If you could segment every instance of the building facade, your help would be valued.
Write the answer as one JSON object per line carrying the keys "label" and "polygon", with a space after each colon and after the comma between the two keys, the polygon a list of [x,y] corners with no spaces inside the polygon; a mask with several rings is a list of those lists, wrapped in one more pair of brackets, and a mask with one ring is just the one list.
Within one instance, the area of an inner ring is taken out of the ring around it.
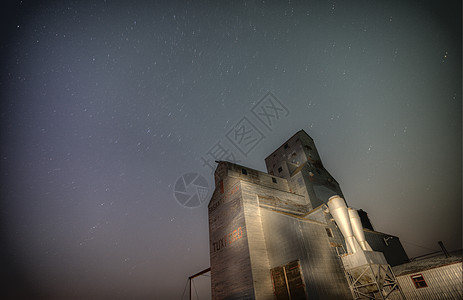
{"label": "building facade", "polygon": [[[217,299],[348,299],[352,297],[339,256],[346,248],[344,240],[326,205],[331,196],[342,194],[339,184],[324,167],[313,140],[303,131],[299,131],[265,159],[268,174],[229,162],[219,161],[215,174],[215,190],[208,206],[209,220],[212,298]],[[408,258],[398,238],[374,230],[366,214],[362,210],[365,238],[374,250],[383,252],[389,264],[393,266],[407,262]]]}
{"label": "building facade", "polygon": [[433,299],[463,299],[462,263],[462,251],[457,251],[448,256],[441,254],[426,258],[412,261],[408,263],[393,267],[394,272],[399,283],[406,298],[411,300],[414,299],[420,300]]}

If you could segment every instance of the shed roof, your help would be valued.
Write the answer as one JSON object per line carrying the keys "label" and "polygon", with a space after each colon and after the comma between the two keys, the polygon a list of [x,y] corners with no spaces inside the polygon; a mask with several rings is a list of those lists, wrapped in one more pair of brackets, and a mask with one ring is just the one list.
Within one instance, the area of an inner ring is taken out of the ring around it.
{"label": "shed roof", "polygon": [[458,250],[450,253],[451,256],[447,258],[443,253],[439,253],[434,256],[413,261],[393,267],[393,269],[395,276],[398,276],[415,273],[422,271],[431,269],[443,266],[457,263],[462,262],[462,250]]}

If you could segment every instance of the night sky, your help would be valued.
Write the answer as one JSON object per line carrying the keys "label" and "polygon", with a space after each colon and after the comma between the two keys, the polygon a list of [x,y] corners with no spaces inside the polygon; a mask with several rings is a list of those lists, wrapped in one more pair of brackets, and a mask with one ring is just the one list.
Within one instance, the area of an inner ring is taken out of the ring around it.
{"label": "night sky", "polygon": [[[449,251],[462,248],[462,96],[461,1],[251,1],[140,2],[130,1],[62,1],[34,3],[19,1],[2,10],[0,145],[2,273],[9,279],[2,284],[2,295],[55,299],[180,299],[189,276],[209,267],[207,203],[214,186],[210,167],[217,156],[265,172],[264,158],[302,128],[315,140],[324,165],[339,183],[349,205],[367,211],[376,230],[399,236],[410,257],[440,250],[437,241],[442,240]],[[176,182],[193,174],[205,179],[208,194],[199,206],[178,198]],[[243,122],[253,125],[262,137],[244,151],[233,144],[233,130]],[[284,109],[267,124],[254,113],[267,99],[273,96]],[[199,299],[210,298],[206,276],[196,281]]]}

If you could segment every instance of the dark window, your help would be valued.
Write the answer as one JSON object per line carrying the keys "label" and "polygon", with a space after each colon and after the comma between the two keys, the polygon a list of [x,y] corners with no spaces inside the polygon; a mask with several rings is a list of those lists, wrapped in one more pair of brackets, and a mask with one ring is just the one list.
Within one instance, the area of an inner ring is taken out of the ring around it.
{"label": "dark window", "polygon": [[304,147],[309,150],[312,150],[312,147],[307,145]]}
{"label": "dark window", "polygon": [[326,234],[327,232],[328,237],[332,238],[333,236],[332,232],[330,228],[325,228],[326,230]]}
{"label": "dark window", "polygon": [[278,170],[279,173],[283,172],[282,171],[282,167],[279,167]]}
{"label": "dark window", "polygon": [[247,175],[248,173],[246,169],[242,169],[242,174]]}
{"label": "dark window", "polygon": [[284,149],[286,149],[290,146],[287,144],[286,144],[284,145]]}
{"label": "dark window", "polygon": [[272,181],[273,183],[277,183],[277,182],[276,178],[272,177]]}
{"label": "dark window", "polygon": [[411,278],[416,288],[422,288],[427,287],[427,284],[422,275],[423,274],[419,274],[417,275],[412,275]]}

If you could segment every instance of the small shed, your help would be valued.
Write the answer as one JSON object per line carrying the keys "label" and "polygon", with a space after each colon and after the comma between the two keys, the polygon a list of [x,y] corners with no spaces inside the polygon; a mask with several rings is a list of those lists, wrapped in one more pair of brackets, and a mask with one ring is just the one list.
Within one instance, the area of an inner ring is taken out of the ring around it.
{"label": "small shed", "polygon": [[452,252],[448,258],[443,252],[434,256],[412,261],[404,264],[393,267],[394,273],[407,300],[408,299],[463,299],[462,264],[462,251]]}

